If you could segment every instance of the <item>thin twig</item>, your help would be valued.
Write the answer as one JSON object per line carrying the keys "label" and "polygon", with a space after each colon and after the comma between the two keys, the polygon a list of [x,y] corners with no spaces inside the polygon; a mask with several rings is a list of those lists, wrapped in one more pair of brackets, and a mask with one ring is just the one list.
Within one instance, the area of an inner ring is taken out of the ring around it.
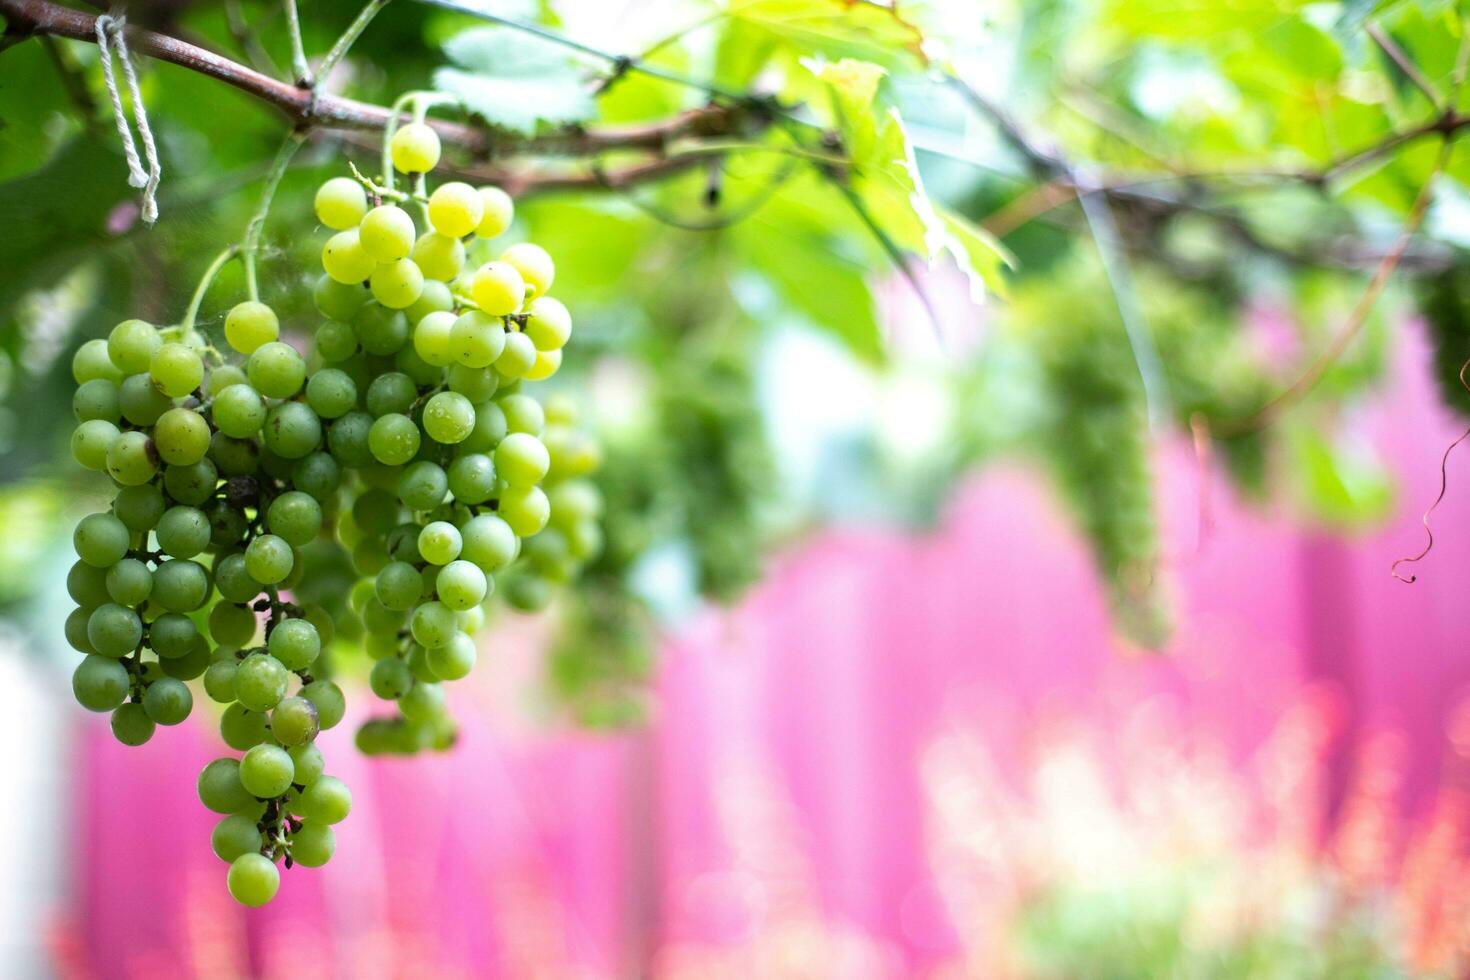
{"label": "thin twig", "polygon": [[386,6],[389,0],[370,0],[324,56],[318,66],[316,78],[324,81],[336,65],[345,55],[378,13]]}
{"label": "thin twig", "polygon": [[1443,97],[1432,83],[1392,38],[1387,35],[1376,22],[1370,21],[1366,23],[1366,32],[1384,53],[1426,97],[1432,105],[1438,107],[1444,105]]}
{"label": "thin twig", "polygon": [[279,69],[274,60],[261,44],[245,19],[238,0],[225,0],[224,7],[228,29],[242,52],[256,70],[271,76],[279,74]]}
{"label": "thin twig", "polygon": [[300,87],[309,88],[313,85],[311,69],[307,60],[302,39],[299,17],[296,0],[283,0],[283,5],[291,47],[292,65],[295,83]]}
{"label": "thin twig", "polygon": [[239,253],[240,245],[231,245],[219,254],[206,269],[196,287],[180,324],[181,331],[185,336],[194,328],[200,308],[209,288],[220,270],[228,261]]}
{"label": "thin twig", "polygon": [[[1401,564],[1416,563],[1426,557],[1434,546],[1434,538],[1430,525],[1430,517],[1445,498],[1447,491],[1447,466],[1449,457],[1455,448],[1470,437],[1470,427],[1464,432],[1447,447],[1442,455],[1440,469],[1440,489],[1435,499],[1422,515],[1421,522],[1426,533],[1426,543],[1422,550],[1415,555],[1398,558],[1390,567],[1390,573],[1394,578],[1407,584],[1413,584],[1417,579],[1417,575],[1410,574],[1406,579],[1396,571]],[[1467,382],[1466,373],[1470,366],[1469,359],[1462,366],[1459,372],[1460,383],[1470,393],[1470,382]]]}

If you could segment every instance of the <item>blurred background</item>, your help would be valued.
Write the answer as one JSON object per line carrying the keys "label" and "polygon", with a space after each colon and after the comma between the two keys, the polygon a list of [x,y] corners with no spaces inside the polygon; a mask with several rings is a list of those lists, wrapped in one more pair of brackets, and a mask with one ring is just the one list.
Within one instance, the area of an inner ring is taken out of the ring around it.
{"label": "blurred background", "polygon": [[[272,906],[246,911],[228,898],[193,779],[219,748],[213,705],[134,750],[71,700],[65,581],[75,519],[106,506],[108,486],[70,461],[71,350],[130,316],[175,323],[211,255],[240,238],[289,121],[253,93],[134,52],[163,167],[157,225],[141,222],[93,43],[36,25],[94,7],[0,0],[0,641],[0,722],[7,750],[0,827],[0,976],[130,977],[1460,977],[1470,968],[1470,483],[1465,457],[1448,452],[1470,421],[1470,257],[1466,13],[1458,3],[1092,0],[879,3],[844,0],[487,0],[386,3],[320,90],[383,105],[414,88],[450,93],[485,145],[446,148],[445,173],[501,184],[518,197],[515,235],[547,246],[577,325],[563,370],[541,387],[572,400],[601,448],[605,547],[575,582],[491,607],[477,671],[453,692],[462,735],[451,751],[407,759],[358,756],[350,729],[370,712],[349,609],[337,624],[349,722],[321,738],[355,799],[330,866],[289,871]],[[374,162],[377,133],[318,127],[287,172],[264,230],[261,289],[302,351],[319,321],[309,295],[322,236],[309,202],[321,180]],[[270,0],[134,3],[129,21],[291,81],[284,6]],[[317,60],[363,8],[327,0],[300,9],[304,49]],[[231,265],[205,300],[199,323],[214,334],[243,285]],[[597,137],[686,119],[697,123],[636,144]]]}

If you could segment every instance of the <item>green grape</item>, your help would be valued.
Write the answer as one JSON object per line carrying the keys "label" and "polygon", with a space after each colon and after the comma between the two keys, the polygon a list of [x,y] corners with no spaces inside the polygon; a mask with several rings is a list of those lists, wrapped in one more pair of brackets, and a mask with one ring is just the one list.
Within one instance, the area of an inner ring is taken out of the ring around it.
{"label": "green grape", "polygon": [[340,284],[349,285],[361,284],[369,278],[377,262],[361,244],[357,227],[337,232],[326,242],[322,254],[322,265],[328,276]]}
{"label": "green grape", "polygon": [[434,521],[424,526],[418,537],[418,550],[424,559],[436,565],[444,565],[458,557],[462,547],[462,539],[459,529],[447,521]]}
{"label": "green grape", "polygon": [[234,680],[237,700],[244,708],[257,712],[266,711],[275,706],[285,694],[289,678],[288,670],[279,660],[267,653],[255,653],[247,657],[238,664]]}
{"label": "green grape", "polygon": [[340,417],[355,407],[357,400],[357,389],[350,376],[340,370],[329,368],[314,372],[306,386],[306,399],[312,410],[321,418],[332,419]]}
{"label": "green grape", "polygon": [[244,513],[230,506],[228,502],[222,499],[214,499],[204,504],[204,509],[212,527],[211,549],[219,553],[230,553],[245,545],[248,539],[249,523]]}
{"label": "green grape", "polygon": [[207,389],[209,394],[216,396],[233,385],[246,383],[246,377],[242,369],[234,365],[227,364],[214,367],[207,380]]}
{"label": "green grape", "polygon": [[319,723],[315,706],[312,702],[299,696],[282,699],[272,713],[271,726],[273,735],[285,746],[295,746],[307,743],[315,739],[319,730]]}
{"label": "green grape", "polygon": [[189,466],[170,465],[165,467],[163,483],[168,495],[181,504],[196,507],[210,500],[218,485],[218,472],[213,462],[207,457]]}
{"label": "green grape", "polygon": [[360,411],[352,411],[334,421],[328,431],[327,442],[331,455],[343,466],[361,468],[373,459],[370,449],[370,432],[375,420],[370,414]]}
{"label": "green grape", "polygon": [[358,351],[358,340],[355,332],[348,323],[329,320],[319,326],[314,336],[314,349],[323,362],[336,363],[344,361],[353,356]]}
{"label": "green grape", "polygon": [[[249,710],[244,704],[238,702],[228,706],[221,717],[220,726],[221,737],[228,746],[238,751],[244,751],[256,745],[268,742],[271,738],[269,730],[267,716],[261,712]],[[237,665],[236,680],[239,681],[239,669]]]}
{"label": "green grape", "polygon": [[274,499],[267,510],[266,525],[270,532],[280,537],[293,546],[303,546],[315,539],[320,532],[322,524],[322,509],[317,500],[302,491],[289,491]]}
{"label": "green grape", "polygon": [[260,593],[262,585],[250,576],[244,553],[232,553],[219,559],[215,567],[215,584],[221,596],[229,602],[242,603],[248,602]]}
{"label": "green grape", "polygon": [[522,377],[528,381],[540,381],[552,376],[560,367],[562,359],[562,350],[543,351],[538,350],[531,366]]}
{"label": "green grape", "polygon": [[153,581],[151,572],[143,562],[132,558],[124,558],[107,569],[105,577],[107,595],[113,602],[126,606],[140,606],[148,597],[151,592]]}
{"label": "green grape", "polygon": [[487,263],[476,270],[470,282],[470,296],[481,311],[492,316],[504,316],[516,312],[520,307],[526,294],[527,286],[519,270],[508,262],[500,261]]}
{"label": "green grape", "polygon": [[550,457],[544,444],[535,436],[522,432],[512,432],[505,437],[494,450],[494,461],[497,474],[513,488],[522,488],[534,485],[545,477],[550,465]]}
{"label": "green grape", "polygon": [[341,468],[337,462],[330,454],[323,452],[313,452],[297,462],[292,472],[291,480],[298,489],[309,494],[321,503],[334,499],[341,482]]}
{"label": "green grape", "polygon": [[411,259],[401,258],[392,261],[380,263],[371,275],[370,286],[374,298],[385,307],[394,310],[401,310],[410,306],[417,300],[423,289],[425,275]]}
{"label": "green grape", "polygon": [[259,393],[248,384],[236,384],[225,389],[215,396],[211,415],[219,430],[228,436],[239,439],[248,438],[258,434],[266,418],[266,407]]}
{"label": "green grape", "polygon": [[412,380],[405,374],[397,372],[389,372],[378,376],[369,386],[365,398],[365,403],[369,412],[376,417],[394,413],[407,414],[418,395],[417,389]]}
{"label": "green grape", "polygon": [[74,549],[81,560],[95,567],[106,568],[120,560],[127,552],[130,541],[128,529],[118,517],[107,513],[94,513],[86,516],[79,521],[73,533]]}
{"label": "green grape", "polygon": [[172,407],[172,401],[154,387],[148,374],[129,375],[122,381],[118,390],[119,410],[124,419],[136,426],[152,426],[162,414]]}
{"label": "green grape", "polygon": [[152,441],[141,431],[127,431],[119,434],[111,443],[107,450],[106,459],[107,473],[122,486],[138,486],[151,481],[158,471],[159,452]]}
{"label": "green grape", "polygon": [[448,643],[440,647],[427,648],[426,659],[429,667],[437,676],[446,681],[458,680],[466,676],[472,671],[477,659],[477,651],[472,639],[463,632],[457,632]]}
{"label": "green grape", "polygon": [[208,630],[215,642],[238,647],[248,645],[254,637],[258,624],[254,612],[245,606],[221,601],[213,606],[208,617]]}
{"label": "green grape", "polygon": [[367,200],[364,188],[356,181],[347,177],[334,177],[322,184],[314,197],[314,211],[319,221],[328,228],[339,231],[356,226],[367,212]]}
{"label": "green grape", "polygon": [[262,837],[255,820],[243,814],[231,814],[218,822],[211,833],[211,848],[215,855],[229,864],[243,854],[258,854],[262,844]]}
{"label": "green grape", "polygon": [[390,141],[390,156],[395,169],[403,173],[426,173],[434,168],[439,161],[441,150],[439,137],[431,127],[421,122],[414,122],[403,126],[396,131]]}
{"label": "green grape", "polygon": [[221,474],[228,476],[239,476],[253,474],[259,464],[259,446],[251,439],[238,439],[227,436],[221,432],[216,432],[210,440],[209,455],[214,461]]}
{"label": "green grape", "polygon": [[392,494],[382,490],[372,490],[362,494],[353,505],[352,516],[357,525],[364,533],[372,535],[386,533],[398,523],[400,509]]}
{"label": "green grape", "polygon": [[533,612],[541,610],[551,601],[551,585],[546,579],[535,575],[521,575],[514,578],[505,592],[506,600],[515,608],[525,612]]}
{"label": "green grape", "polygon": [[198,628],[189,617],[178,612],[168,612],[159,616],[149,625],[149,645],[161,659],[173,659],[187,655],[193,648],[198,636]]}
{"label": "green grape", "polygon": [[405,415],[395,413],[385,415],[374,421],[369,432],[368,444],[373,457],[384,464],[401,465],[413,459],[420,447],[420,433],[417,425]]}
{"label": "green grape", "polygon": [[78,559],[69,569],[66,584],[69,596],[81,606],[93,607],[112,600],[107,582],[110,568],[96,567]]}
{"label": "green grape", "polygon": [[512,200],[502,189],[491,186],[483,186],[478,189],[483,208],[482,218],[475,230],[475,235],[480,238],[495,238],[508,229],[513,218],[514,208]]}
{"label": "green grape", "polygon": [[500,261],[514,267],[524,281],[527,289],[527,298],[545,295],[553,283],[555,270],[553,262],[549,254],[540,246],[527,242],[514,245],[507,249],[500,257]]}
{"label": "green grape", "polygon": [[437,683],[440,679],[432,670],[428,664],[427,649],[416,643],[410,643],[405,661],[415,681],[427,683]]}
{"label": "green grape", "polygon": [[459,632],[454,613],[449,607],[438,601],[429,601],[421,604],[415,608],[410,621],[412,637],[421,645],[430,649],[448,644]]}
{"label": "green grape", "polygon": [[191,612],[200,608],[208,597],[210,586],[208,575],[202,566],[191,560],[173,559],[162,562],[153,571],[154,584],[151,599],[165,610],[177,612]]}
{"label": "green grape", "polygon": [[133,609],[114,603],[106,603],[93,610],[87,622],[87,638],[93,650],[102,656],[120,658],[132,653],[142,641],[143,629],[141,621]]}
{"label": "green grape", "polygon": [[431,231],[420,236],[414,244],[409,256],[427,280],[445,282],[455,279],[462,272],[466,259],[466,249],[459,239]]}
{"label": "green grape", "polygon": [[234,681],[237,665],[234,660],[220,660],[210,664],[203,676],[203,686],[208,698],[221,704],[229,704],[235,701]]}
{"label": "green grape", "polygon": [[482,514],[471,518],[462,528],[462,547],[460,557],[472,562],[488,574],[508,566],[519,555],[519,541],[515,531],[502,517],[491,514]]}
{"label": "green grape", "polygon": [[71,611],[64,622],[63,631],[69,645],[79,652],[86,654],[96,653],[88,636],[88,625],[94,609],[89,607],[80,607]]}
{"label": "green grape", "polygon": [[203,512],[194,507],[186,506],[175,506],[166,511],[160,520],[155,531],[159,548],[166,554],[175,558],[192,558],[204,550],[210,543],[211,529]]}
{"label": "green grape", "polygon": [[208,809],[216,813],[229,814],[248,811],[256,800],[246,791],[239,777],[239,763],[236,759],[224,757],[212,761],[205,766],[198,777],[197,792],[201,803]]}
{"label": "green grape", "polygon": [[268,305],[252,300],[248,300],[233,306],[226,316],[224,331],[226,340],[230,347],[243,354],[249,355],[265,344],[277,341],[280,331],[279,321],[275,312]]}
{"label": "green grape", "polygon": [[181,343],[169,342],[161,345],[152,355],[148,369],[154,383],[167,397],[178,398],[188,395],[200,386],[203,379],[203,363],[197,351]]}
{"label": "green grape", "polygon": [[278,584],[288,576],[294,563],[294,556],[289,543],[282,538],[272,534],[264,534],[254,538],[247,547],[245,553],[246,568],[252,578],[264,585]]}
{"label": "green grape", "polygon": [[[304,787],[312,784],[324,772],[324,761],[321,751],[310,741],[304,744],[299,744],[288,747],[288,752],[293,762],[296,784]],[[319,724],[319,718],[316,713],[316,708],[314,703],[312,707],[313,716]]]}
{"label": "green grape", "polygon": [[292,618],[278,623],[268,637],[267,648],[270,654],[287,669],[293,671],[304,670],[315,661],[321,651],[321,639],[315,626],[304,619]]}
{"label": "green grape", "polygon": [[79,386],[94,380],[106,380],[116,384],[122,381],[125,373],[114,364],[110,356],[108,340],[103,339],[92,339],[81,344],[72,358],[72,375]]}
{"label": "green grape", "polygon": [[113,502],[113,513],[130,530],[140,532],[151,530],[157,523],[166,509],[166,503],[162,494],[155,486],[145,485],[125,487],[119,491]]}
{"label": "green grape", "polygon": [[498,402],[505,415],[508,432],[524,433],[539,437],[545,428],[545,413],[540,403],[533,397],[518,393],[512,393],[501,397]]}
{"label": "green grape", "polygon": [[506,335],[504,348],[494,365],[496,371],[502,378],[512,381],[526,376],[536,362],[537,352],[532,341],[525,333],[513,332]]}
{"label": "green grape", "polygon": [[72,689],[78,703],[86,709],[95,712],[112,711],[123,703],[128,694],[130,682],[128,672],[120,661],[97,655],[87,655],[73,672]]}
{"label": "green grape", "polygon": [[275,405],[268,414],[263,439],[266,449],[285,460],[295,460],[306,456],[314,451],[321,442],[322,433],[321,422],[316,413],[306,404],[295,400]]}
{"label": "green grape", "polygon": [[135,747],[143,745],[150,740],[156,729],[156,724],[149,716],[141,703],[130,702],[121,705],[113,711],[111,719],[111,728],[116,739],[122,744]]}
{"label": "green grape", "polygon": [[335,850],[335,834],[331,826],[308,823],[302,825],[300,829],[290,835],[291,848],[290,852],[294,862],[302,866],[315,868],[325,865],[331,858]]}
{"label": "green grape", "polygon": [[546,526],[550,515],[550,505],[545,493],[537,486],[521,487],[512,486],[500,496],[498,513],[518,536],[527,537],[536,534]]}
{"label": "green grape", "polygon": [[165,412],[155,424],[152,441],[158,456],[166,463],[176,465],[191,465],[203,459],[209,448],[211,435],[209,425],[197,411],[185,408],[172,408]]}
{"label": "green grape", "polygon": [[294,775],[294,765],[285,749],[273,744],[259,744],[246,751],[240,763],[239,773],[240,779],[247,792],[258,798],[269,799],[281,796],[290,788]]}
{"label": "green grape", "polygon": [[448,386],[450,390],[463,394],[478,406],[490,398],[496,392],[500,378],[491,368],[471,368],[455,363],[448,368]]}
{"label": "green grape", "polygon": [[492,401],[476,405],[476,421],[471,433],[458,447],[461,452],[482,453],[490,453],[508,434],[508,423],[504,412],[498,403]]}
{"label": "green grape", "polygon": [[395,354],[408,340],[411,331],[408,317],[400,310],[390,309],[378,302],[372,302],[365,305],[352,322],[363,350],[369,354],[384,356]]}
{"label": "green grape", "polygon": [[428,208],[429,221],[436,231],[456,239],[462,238],[474,232],[484,217],[484,202],[475,188],[461,182],[448,182],[439,186],[429,197]]}
{"label": "green grape", "polygon": [[83,467],[93,470],[103,470],[107,468],[107,460],[112,447],[121,434],[114,422],[102,419],[90,419],[82,422],[74,431],[71,438],[70,446],[73,457]]}
{"label": "green grape", "polygon": [[247,363],[247,375],[251,385],[266,397],[283,399],[292,397],[301,389],[306,373],[305,363],[298,352],[288,344],[278,341],[274,341],[260,346],[251,354]]}
{"label": "green grape", "polygon": [[379,602],[389,610],[406,611],[413,607],[422,594],[421,577],[419,571],[412,565],[402,561],[391,561],[378,572],[375,581],[375,594]]}
{"label": "green grape", "polygon": [[309,700],[316,706],[321,730],[327,730],[336,726],[345,715],[345,699],[339,687],[329,680],[319,679],[302,687],[298,693]]}
{"label": "green grape", "polygon": [[271,860],[258,853],[248,853],[241,855],[231,862],[227,879],[228,890],[235,900],[248,907],[260,907],[271,901],[278,891],[280,882],[279,870]]}
{"label": "green grape", "polygon": [[401,714],[411,722],[428,723],[443,715],[445,707],[445,695],[442,687],[437,683],[418,681],[398,699],[398,707]]}
{"label": "green grape", "polygon": [[503,352],[506,340],[506,331],[498,319],[479,311],[470,311],[457,317],[451,326],[449,340],[449,352],[455,362],[466,367],[483,368],[492,365]]}
{"label": "green grape", "polygon": [[485,573],[474,564],[466,560],[455,560],[444,566],[440,572],[437,581],[437,592],[440,601],[453,610],[465,610],[478,605],[486,596],[488,587]]}
{"label": "green grape", "polygon": [[412,249],[416,233],[412,219],[406,211],[394,204],[385,204],[374,208],[367,213],[360,223],[358,230],[362,247],[379,263],[390,262],[407,257]]}
{"label": "green grape", "polygon": [[457,318],[450,311],[436,311],[428,314],[418,321],[414,329],[412,340],[414,349],[426,363],[439,367],[446,367],[455,361],[451,348],[451,333]]}
{"label": "green grape", "polygon": [[115,424],[120,420],[119,388],[117,384],[107,379],[95,378],[81,384],[73,395],[73,413],[78,422],[83,423],[93,420],[102,420]]}
{"label": "green grape", "polygon": [[560,350],[569,340],[572,329],[570,313],[560,301],[548,296],[540,296],[529,304],[527,310],[528,316],[524,333],[531,339],[538,351]]}
{"label": "green grape", "polygon": [[473,505],[483,503],[492,497],[496,489],[497,479],[493,463],[490,457],[484,454],[475,453],[459,457],[451,464],[447,477],[448,491],[461,503]]}
{"label": "green grape", "polygon": [[343,322],[350,321],[368,298],[368,293],[361,285],[361,280],[351,283],[342,283],[325,273],[317,279],[313,289],[313,300],[319,312],[330,320]]}
{"label": "green grape", "polygon": [[436,464],[425,460],[421,460],[405,467],[399,479],[397,490],[399,496],[407,506],[416,511],[428,511],[442,503],[448,491],[448,478],[443,469]]}
{"label": "green grape", "polygon": [[461,442],[469,436],[476,422],[476,413],[473,404],[464,396],[455,392],[445,391],[433,395],[424,406],[423,419],[424,431],[436,442],[449,445]]}
{"label": "green grape", "polygon": [[208,642],[200,634],[190,651],[183,656],[159,661],[159,667],[164,675],[185,681],[197,679],[203,674],[210,664],[211,653]]}
{"label": "green grape", "polygon": [[165,677],[151,683],[144,694],[142,704],[148,718],[157,724],[171,726],[183,722],[192,711],[193,701],[191,692],[186,684],[177,679]]}
{"label": "green grape", "polygon": [[369,686],[376,696],[385,700],[395,700],[403,695],[414,682],[406,664],[398,659],[390,657],[376,661],[369,675]]}
{"label": "green grape", "polygon": [[162,345],[162,339],[155,327],[141,320],[131,319],[117,324],[110,333],[106,343],[110,360],[124,374],[135,375],[147,372],[154,352]]}

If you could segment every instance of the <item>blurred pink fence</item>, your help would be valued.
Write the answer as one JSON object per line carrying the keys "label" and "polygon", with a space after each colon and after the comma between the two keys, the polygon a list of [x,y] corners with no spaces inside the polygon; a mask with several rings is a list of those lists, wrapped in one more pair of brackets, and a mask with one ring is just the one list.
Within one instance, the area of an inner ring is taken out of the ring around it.
{"label": "blurred pink fence", "polygon": [[1450,497],[1435,516],[1438,544],[1412,587],[1389,578],[1390,561],[1421,546],[1418,515],[1437,490],[1439,455],[1460,425],[1434,403],[1422,347],[1403,350],[1391,392],[1356,419],[1398,473],[1403,494],[1391,525],[1349,540],[1237,505],[1223,484],[1214,487],[1214,530],[1196,551],[1197,466],[1183,446],[1165,452],[1160,469],[1180,612],[1174,656],[1155,660],[1121,648],[1110,632],[1095,575],[1067,519],[1038,480],[1021,471],[988,471],[958,500],[940,530],[919,537],[893,528],[825,532],[780,560],[765,584],[736,611],[709,614],[667,645],[653,730],[619,737],[519,732],[483,712],[469,719],[461,745],[446,757],[367,762],[350,750],[344,726],[323,737],[329,765],[353,786],[356,805],[328,868],[288,872],[276,903],[253,913],[232,907],[207,841],[212,820],[193,800],[193,775],[216,750],[201,728],[164,732],[142,751],[113,746],[96,719],[78,720],[74,893],[52,938],[67,976],[485,977],[795,975],[898,977],[952,970],[971,924],[956,921],[935,856],[935,809],[925,758],[955,732],[979,739],[1004,776],[1019,778],[1039,742],[1061,727],[1132,730],[1160,714],[1244,766],[1292,707],[1331,691],[1340,735],[1327,769],[1328,812],[1349,787],[1355,748],[1384,730],[1403,733],[1402,780],[1387,792],[1404,814],[1423,814],[1462,774],[1445,732],[1470,675],[1470,459],[1452,460]]}

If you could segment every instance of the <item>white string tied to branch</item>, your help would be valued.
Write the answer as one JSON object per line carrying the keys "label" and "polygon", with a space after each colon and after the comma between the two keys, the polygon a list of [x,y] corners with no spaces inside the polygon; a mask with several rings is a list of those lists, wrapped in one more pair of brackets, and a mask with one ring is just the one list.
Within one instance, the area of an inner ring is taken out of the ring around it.
{"label": "white string tied to branch", "polygon": [[[101,64],[117,127],[129,169],[129,184],[144,191],[141,204],[141,215],[144,222],[151,225],[158,219],[156,193],[161,176],[161,166],[133,63],[125,39],[126,16],[112,17],[104,13],[96,18],[95,30],[101,54]],[[132,133],[127,121],[113,67],[113,48],[123,70],[133,108],[133,112],[148,169],[144,171]]]}

